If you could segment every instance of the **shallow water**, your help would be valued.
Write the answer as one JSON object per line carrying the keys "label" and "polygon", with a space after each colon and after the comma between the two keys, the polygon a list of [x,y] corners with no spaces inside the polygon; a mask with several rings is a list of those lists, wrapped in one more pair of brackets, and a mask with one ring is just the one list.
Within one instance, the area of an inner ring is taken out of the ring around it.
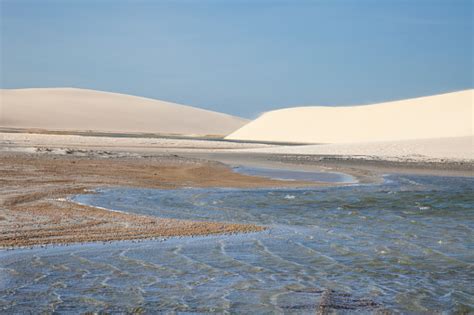
{"label": "shallow water", "polygon": [[264,177],[281,180],[302,181],[323,182],[334,183],[356,183],[357,181],[355,178],[347,174],[336,172],[320,172],[312,171],[292,170],[277,168],[266,168],[254,167],[240,166],[234,168],[234,171],[247,175],[257,176]]}
{"label": "shallow water", "polygon": [[[52,311],[65,312],[144,310],[148,313],[163,311],[180,311],[186,313],[226,312],[235,313],[316,313],[323,304],[338,312],[371,312],[382,309],[410,313],[440,311],[451,313],[467,310],[474,311],[474,193],[474,179],[408,176],[389,176],[384,184],[308,189],[259,189],[255,190],[213,189],[158,190],[146,189],[102,189],[99,194],[76,196],[75,201],[123,211],[173,218],[254,223],[269,226],[268,231],[243,235],[178,238],[106,244],[92,244],[7,251],[0,252],[0,309],[4,312]],[[330,303],[323,303],[329,297]]]}

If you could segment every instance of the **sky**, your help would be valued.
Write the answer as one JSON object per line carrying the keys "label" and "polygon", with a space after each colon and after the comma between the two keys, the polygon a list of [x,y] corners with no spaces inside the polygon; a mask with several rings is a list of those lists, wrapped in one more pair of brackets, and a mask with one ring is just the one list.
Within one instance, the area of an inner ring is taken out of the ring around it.
{"label": "sky", "polygon": [[78,87],[143,96],[223,112],[253,119],[263,112],[277,108],[312,105],[329,105],[333,106],[363,104],[431,95],[473,88],[473,0],[317,0],[313,1],[217,0],[159,1],[103,0],[0,0],[1,27],[0,32],[0,88],[53,87]]}

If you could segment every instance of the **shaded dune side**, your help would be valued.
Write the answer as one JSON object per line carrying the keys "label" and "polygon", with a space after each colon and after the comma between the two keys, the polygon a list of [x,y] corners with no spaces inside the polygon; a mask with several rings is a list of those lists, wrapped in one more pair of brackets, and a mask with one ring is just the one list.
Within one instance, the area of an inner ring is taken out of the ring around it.
{"label": "shaded dune side", "polygon": [[348,143],[382,141],[390,141],[470,136],[473,135],[473,105],[474,89],[457,92],[398,101],[361,106],[339,107],[297,107],[267,112],[257,119],[231,134],[225,139],[240,140],[287,142],[310,143]]}
{"label": "shaded dune side", "polygon": [[209,135],[225,136],[243,126],[247,121],[243,119],[225,114],[183,105],[140,97],[121,94],[74,88],[37,88],[33,89],[8,89],[0,90],[0,127],[15,128],[33,128],[49,130],[119,132],[123,133],[130,132],[171,134],[204,136]]}

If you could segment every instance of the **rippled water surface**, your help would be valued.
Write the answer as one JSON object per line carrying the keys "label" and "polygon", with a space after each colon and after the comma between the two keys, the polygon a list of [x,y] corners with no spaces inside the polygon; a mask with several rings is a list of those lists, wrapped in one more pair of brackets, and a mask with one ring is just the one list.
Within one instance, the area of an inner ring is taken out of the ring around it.
{"label": "rippled water surface", "polygon": [[406,176],[389,176],[383,185],[354,186],[310,189],[270,189],[248,190],[218,189],[155,190],[141,189],[103,189],[96,195],[77,196],[75,201],[113,209],[172,218],[255,223],[268,226],[268,231],[253,234],[169,239],[165,241],[121,242],[109,244],[91,244],[7,251],[0,252],[0,303],[2,312],[52,311],[76,313],[90,311],[143,311],[148,314],[163,311],[180,311],[186,313],[226,312],[235,313],[314,313],[323,310],[342,312],[372,312],[380,310],[419,312],[445,311],[449,313],[474,310],[474,209],[474,179]]}

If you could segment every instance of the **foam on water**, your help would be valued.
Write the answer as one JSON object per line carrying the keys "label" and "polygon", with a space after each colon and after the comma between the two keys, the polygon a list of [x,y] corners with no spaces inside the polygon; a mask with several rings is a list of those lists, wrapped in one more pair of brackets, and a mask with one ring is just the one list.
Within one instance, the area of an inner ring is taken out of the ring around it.
{"label": "foam on water", "polygon": [[262,233],[186,238],[171,238],[165,241],[119,242],[108,244],[90,244],[0,252],[0,309],[5,312],[29,312],[50,311],[79,313],[89,311],[123,312],[143,309],[149,313],[168,311],[203,313],[209,312],[252,313],[314,313],[323,310],[370,312],[383,309],[405,312],[466,312],[474,310],[472,278],[474,280],[474,179],[409,176],[391,176],[389,181],[381,185],[304,189],[259,189],[255,190],[211,189],[158,190],[148,189],[101,189],[98,194],[76,196],[78,202],[116,210],[163,217],[262,224],[270,228]]}

